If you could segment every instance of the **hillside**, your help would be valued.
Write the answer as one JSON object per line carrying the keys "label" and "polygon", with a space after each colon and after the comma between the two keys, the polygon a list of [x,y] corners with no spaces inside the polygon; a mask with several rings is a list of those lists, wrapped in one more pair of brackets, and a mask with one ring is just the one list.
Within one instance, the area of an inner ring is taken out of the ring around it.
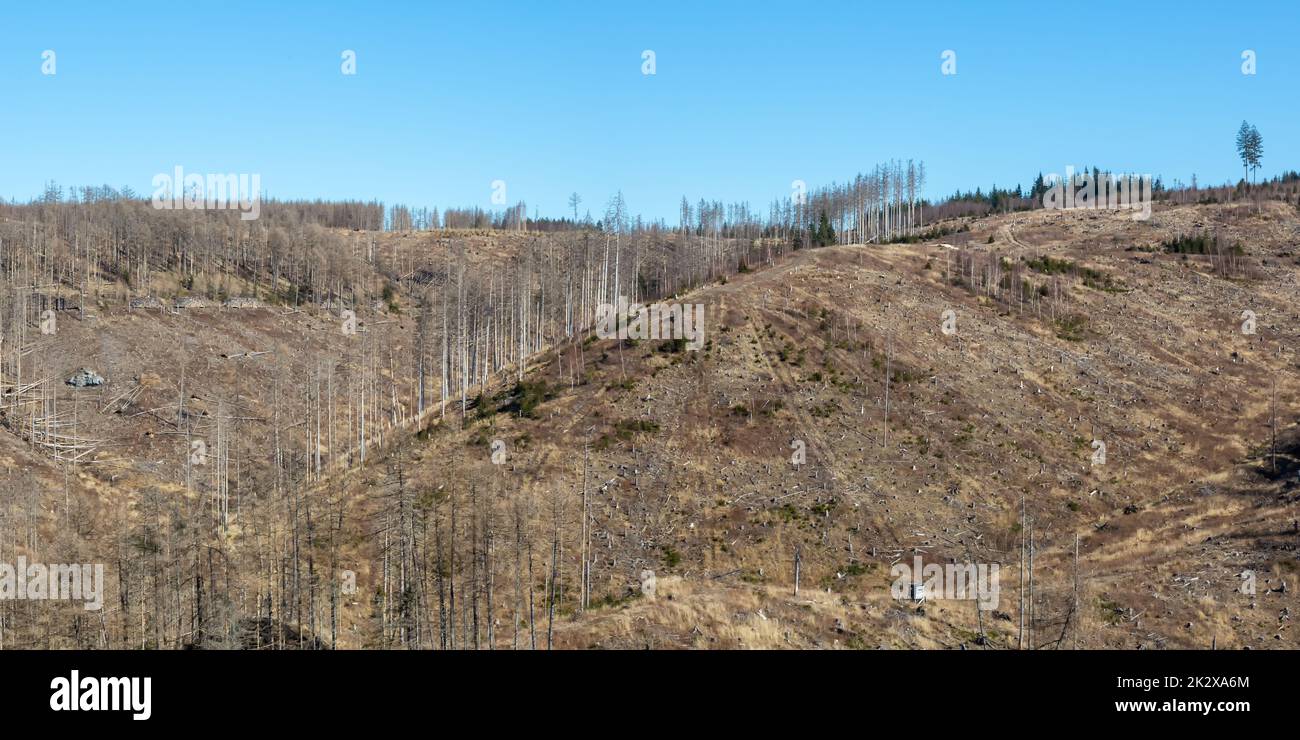
{"label": "hillside", "polygon": [[[384,237],[398,255],[356,283],[394,288],[359,312],[361,332],[340,332],[338,311],[267,303],[255,308],[133,309],[108,299],[86,312],[60,311],[58,334],[33,341],[0,413],[0,483],[13,493],[0,506],[0,551],[64,562],[108,562],[113,574],[103,616],[22,602],[3,604],[5,645],[112,647],[238,646],[664,648],[901,648],[1298,647],[1288,619],[1294,606],[1300,459],[1297,347],[1300,214],[1284,203],[1161,206],[1147,223],[1123,213],[1034,211],[950,222],[952,233],[915,243],[846,245],[792,251],[705,284],[678,299],[704,305],[706,346],[696,353],[670,341],[602,339],[581,331],[570,341],[535,340],[523,378],[508,356],[484,366],[487,388],[465,385],[464,419],[455,383],[441,408],[435,369],[419,415],[420,357],[448,335],[433,288],[450,285],[452,252]],[[1001,565],[1000,603],[982,614],[972,602],[938,599],[916,604],[890,598],[891,565],[919,556],[927,563],[975,562]],[[1033,597],[1020,635],[1022,542],[1033,536]],[[482,238],[483,264],[525,253],[534,240]],[[75,390],[62,381],[82,366],[104,375],[106,385]],[[505,307],[505,276],[485,293]],[[1257,574],[1255,594],[1242,593],[1243,571]],[[644,570],[654,571],[655,595],[641,593]],[[1245,310],[1255,313],[1254,333],[1242,331]],[[211,457],[187,456],[197,438]]]}

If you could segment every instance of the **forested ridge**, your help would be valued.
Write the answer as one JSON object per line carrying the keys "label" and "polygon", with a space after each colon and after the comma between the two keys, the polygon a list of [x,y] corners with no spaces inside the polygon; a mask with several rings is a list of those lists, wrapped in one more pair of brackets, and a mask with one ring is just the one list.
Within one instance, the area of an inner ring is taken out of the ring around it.
{"label": "forested ridge", "polygon": [[[705,455],[757,446],[758,435],[818,437],[840,415],[868,418],[872,444],[904,457],[930,450],[925,412],[907,407],[934,360],[861,313],[886,326],[887,283],[918,270],[928,291],[1004,311],[1065,345],[1090,339],[1085,307],[1098,296],[1122,296],[1130,287],[1116,268],[1035,254],[1001,217],[1028,211],[1029,199],[1002,193],[926,201],[923,165],[886,164],[852,180],[773,203],[762,218],[746,204],[682,200],[677,226],[639,219],[617,193],[598,220],[527,218],[523,203],[495,215],[473,209],[425,210],[367,202],[266,202],[255,221],[221,210],[157,210],[145,199],[107,188],[48,192],[29,204],[0,204],[0,558],[107,564],[109,597],[99,613],[71,604],[0,600],[0,647],[573,647],[586,637],[556,633],[581,614],[614,614],[635,600],[641,570],[674,575],[681,594],[723,577],[784,589],[789,579],[823,590],[866,572],[866,553],[893,552],[899,533],[859,515],[832,458],[778,474],[790,439],[765,440],[776,456],[718,484],[698,466]],[[1260,279],[1259,255],[1242,251],[1238,225],[1293,209],[1296,181],[1282,178],[1260,186],[1163,190],[1166,207],[1207,207],[1214,223],[1193,237],[1167,223],[1139,253],[1200,261],[1223,280]],[[591,331],[598,304],[684,299],[708,288],[707,350],[696,355],[675,344],[600,340]],[[708,508],[682,491],[720,499],[743,478],[816,497],[795,507],[782,493],[750,508],[745,540],[720,524],[708,546],[680,544]],[[850,282],[845,295],[795,290],[809,276],[785,271],[794,262]],[[1042,625],[1069,629],[1068,598],[1058,594]],[[837,245],[861,245],[861,269],[839,268]],[[107,379],[91,389],[67,383],[83,367]],[[732,386],[744,359],[753,378]]]}

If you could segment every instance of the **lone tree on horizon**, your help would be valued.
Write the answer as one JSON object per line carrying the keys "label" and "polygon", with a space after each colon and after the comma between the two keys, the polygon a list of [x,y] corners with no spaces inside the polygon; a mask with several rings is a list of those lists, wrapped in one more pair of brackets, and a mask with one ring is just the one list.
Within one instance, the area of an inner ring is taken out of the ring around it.
{"label": "lone tree on horizon", "polygon": [[578,220],[577,207],[583,201],[579,194],[575,191],[569,196],[568,203],[573,212],[574,223],[577,224]]}
{"label": "lone tree on horizon", "polygon": [[1262,152],[1262,137],[1254,126],[1243,120],[1237,134],[1236,143],[1237,150],[1249,179],[1251,171],[1256,170],[1261,166]]}

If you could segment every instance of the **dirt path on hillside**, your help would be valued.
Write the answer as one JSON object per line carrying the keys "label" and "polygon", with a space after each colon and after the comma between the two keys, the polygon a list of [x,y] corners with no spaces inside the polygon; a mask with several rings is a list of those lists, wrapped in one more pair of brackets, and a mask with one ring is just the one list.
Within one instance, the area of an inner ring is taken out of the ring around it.
{"label": "dirt path on hillside", "polygon": [[1014,220],[1001,226],[999,233],[1008,243],[1018,248],[1033,251],[1035,248],[1018,240],[1014,233]]}

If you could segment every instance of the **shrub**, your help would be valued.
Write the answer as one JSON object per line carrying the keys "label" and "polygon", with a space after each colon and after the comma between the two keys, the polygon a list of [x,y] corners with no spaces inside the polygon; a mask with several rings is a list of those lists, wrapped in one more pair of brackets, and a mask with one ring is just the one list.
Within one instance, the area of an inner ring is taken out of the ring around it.
{"label": "shrub", "polygon": [[536,409],[542,403],[555,397],[555,391],[549,387],[545,380],[531,381],[524,380],[517,382],[508,395],[505,404],[500,410],[518,414],[523,417],[536,418]]}
{"label": "shrub", "polygon": [[662,548],[664,565],[670,568],[677,566],[681,561],[681,556],[671,545],[664,545]]}
{"label": "shrub", "polygon": [[660,426],[657,422],[647,419],[624,419],[617,422],[615,426],[616,435],[619,439],[626,440],[631,439],[633,435],[640,433],[655,433],[660,430]]}
{"label": "shrub", "polygon": [[1069,341],[1080,341],[1084,339],[1086,335],[1086,331],[1087,317],[1081,314],[1071,314],[1057,320],[1057,337]]}

